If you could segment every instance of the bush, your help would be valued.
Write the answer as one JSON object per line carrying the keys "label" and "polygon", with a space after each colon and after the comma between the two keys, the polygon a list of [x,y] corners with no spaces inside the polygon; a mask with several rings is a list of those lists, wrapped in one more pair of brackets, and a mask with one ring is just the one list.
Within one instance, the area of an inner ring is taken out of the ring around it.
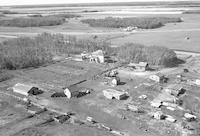
{"label": "bush", "polygon": [[184,14],[200,14],[200,10],[189,10],[184,12],[182,13]]}
{"label": "bush", "polygon": [[81,15],[73,14],[68,13],[65,13],[61,14],[56,14],[51,16],[53,16],[65,18],[74,18],[81,17]]}
{"label": "bush", "polygon": [[160,17],[149,17],[131,18],[116,18],[108,17],[104,19],[87,19],[81,20],[81,22],[86,23],[93,27],[110,27],[114,28],[127,27],[131,26],[140,28],[145,29],[151,29],[160,27],[167,23],[180,22],[181,22],[181,20],[180,18],[176,18]]}
{"label": "bush", "polygon": [[166,67],[169,67],[174,66],[178,63],[176,63],[177,59],[176,53],[172,50],[168,49],[164,47],[154,46],[145,46],[138,44],[134,44],[130,43],[125,46],[119,47],[116,49],[116,53],[119,60],[126,62],[133,62],[137,63],[141,61],[144,61],[150,63],[148,64],[157,65],[162,65]]}
{"label": "bush", "polygon": [[2,82],[10,79],[14,76],[5,71],[0,70],[0,82]]}
{"label": "bush", "polygon": [[72,54],[80,53],[83,51],[88,51],[88,52],[97,50],[98,49],[109,50],[109,48],[105,42],[98,42],[87,40],[77,40],[76,37],[72,37],[70,36],[65,38],[63,35],[59,34],[52,34],[44,33],[32,38],[25,37],[9,40],[4,42],[0,44],[0,68],[3,69],[15,69],[31,67],[36,67],[53,61],[52,60],[53,56],[65,54],[69,55]]}
{"label": "bush", "polygon": [[65,19],[61,17],[51,16],[45,16],[43,17],[26,17],[20,18],[6,19],[8,20],[4,19],[1,19],[0,22],[0,26],[5,26],[22,27],[32,27],[47,26],[51,26],[63,24],[65,21]]}
{"label": "bush", "polygon": [[39,15],[41,14],[38,14],[34,15],[30,15],[27,17],[21,17],[10,19],[0,19],[0,26],[4,26],[19,27],[32,27],[47,26],[51,26],[60,25],[64,23],[65,22],[65,18],[71,18],[80,17],[80,15],[72,14],[60,14],[45,16]]}

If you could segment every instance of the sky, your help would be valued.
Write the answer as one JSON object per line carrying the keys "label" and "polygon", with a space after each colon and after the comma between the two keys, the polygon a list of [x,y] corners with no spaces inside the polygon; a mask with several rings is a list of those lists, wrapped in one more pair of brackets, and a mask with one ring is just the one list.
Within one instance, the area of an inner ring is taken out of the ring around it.
{"label": "sky", "polygon": [[[145,1],[185,1],[183,0],[0,0],[0,6],[9,5],[25,5],[40,4],[61,4],[76,3],[92,3],[107,2],[131,2],[138,1],[136,2],[140,1],[144,2]],[[200,1],[200,0],[192,0],[195,1]],[[186,0],[189,1],[191,0]]]}

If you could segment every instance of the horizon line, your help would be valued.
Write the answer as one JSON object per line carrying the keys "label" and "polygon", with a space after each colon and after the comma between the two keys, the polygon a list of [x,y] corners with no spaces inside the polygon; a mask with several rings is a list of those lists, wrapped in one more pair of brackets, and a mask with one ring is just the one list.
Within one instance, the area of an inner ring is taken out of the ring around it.
{"label": "horizon line", "polygon": [[68,6],[73,5],[89,5],[102,4],[106,4],[117,3],[115,4],[119,3],[117,4],[122,3],[158,3],[156,2],[162,3],[166,3],[181,2],[190,2],[188,3],[196,2],[200,2],[200,0],[167,0],[169,1],[158,0],[152,1],[145,0],[141,1],[134,1],[130,2],[132,1],[118,2],[113,2],[109,1],[103,2],[90,2],[82,3],[84,2],[76,3],[71,2],[73,3],[45,3],[47,4],[43,3],[39,4],[41,3],[36,4],[38,3],[34,4],[24,4],[14,5],[16,4],[11,5],[5,4],[7,5],[0,5],[0,7],[13,7],[28,6],[43,6],[47,5],[45,6],[52,5],[70,5]]}

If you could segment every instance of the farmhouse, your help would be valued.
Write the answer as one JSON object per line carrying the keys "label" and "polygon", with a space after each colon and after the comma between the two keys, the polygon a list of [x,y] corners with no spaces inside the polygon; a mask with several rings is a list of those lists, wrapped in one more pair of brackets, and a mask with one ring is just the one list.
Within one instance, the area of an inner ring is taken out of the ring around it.
{"label": "farmhouse", "polygon": [[112,89],[105,89],[107,90],[103,90],[103,93],[106,98],[111,99],[115,98],[116,99],[120,100],[127,97],[127,94],[124,92],[119,91]]}
{"label": "farmhouse", "polygon": [[78,87],[75,85],[67,87],[64,91],[64,93],[67,97],[69,99],[73,97],[81,97],[82,96],[90,93],[91,89],[86,88]]}
{"label": "farmhouse", "polygon": [[104,54],[102,50],[97,50],[97,51],[90,53],[85,52],[85,51],[82,53],[81,54],[82,59],[84,60],[89,59],[90,62],[103,63],[104,63],[105,59]]}
{"label": "farmhouse", "polygon": [[32,95],[37,95],[43,93],[43,91],[36,87],[30,85],[20,84],[22,83],[17,83],[16,85],[12,87],[13,91],[13,92],[23,95],[27,96]]}
{"label": "farmhouse", "polygon": [[186,88],[185,90],[181,84],[170,84],[169,86],[165,88],[165,91],[171,94],[171,95],[178,96],[181,94],[183,94],[186,90]]}
{"label": "farmhouse", "polygon": [[134,68],[135,71],[143,72],[147,70],[148,70],[149,66],[147,62],[139,62],[138,64],[134,63],[129,63],[131,64],[127,65],[133,68]]}
{"label": "farmhouse", "polygon": [[163,83],[167,82],[167,78],[165,77],[166,76],[160,73],[158,73],[154,75],[150,75],[149,78],[150,79],[156,82]]}

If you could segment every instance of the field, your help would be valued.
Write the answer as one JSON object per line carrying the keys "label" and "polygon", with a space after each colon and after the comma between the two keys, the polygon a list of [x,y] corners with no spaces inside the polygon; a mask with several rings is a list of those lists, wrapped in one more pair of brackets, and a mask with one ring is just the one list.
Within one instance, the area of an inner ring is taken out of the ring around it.
{"label": "field", "polygon": [[[27,24],[19,27],[15,23],[10,26],[0,25],[0,61],[0,136],[103,136],[196,136],[200,135],[200,94],[199,92],[200,86],[193,82],[200,77],[200,48],[199,44],[200,26],[199,2],[155,3],[123,3],[74,5],[57,5],[0,7],[0,20],[13,20],[23,18],[22,22]],[[147,29],[130,26],[130,22],[119,27],[104,27],[90,25],[82,22],[82,20],[89,19],[105,19],[106,17],[119,18],[126,18],[125,24],[131,18],[136,18],[139,20],[148,18],[181,18],[182,22],[163,23],[159,28]],[[104,58],[113,60],[102,63],[96,63],[89,60],[80,60],[80,53],[84,51],[91,52],[95,51],[99,49],[107,50],[112,49],[106,45],[112,46],[113,51]],[[44,93],[37,95],[32,95],[26,96],[13,92],[12,87],[17,83],[22,83],[41,88]],[[89,94],[79,96],[68,99],[63,92],[65,88],[70,88],[71,85],[91,90]],[[149,61],[149,69],[145,71],[137,71],[128,66],[126,62],[120,61],[116,58],[119,57],[130,62]],[[106,89],[116,89],[129,95],[121,100],[106,98],[102,92]],[[165,94],[165,88],[175,83],[181,85],[187,90],[184,93],[177,96]],[[158,65],[163,61],[167,61],[166,56],[178,59],[180,63],[173,67],[163,67],[163,65]],[[47,17],[62,16],[62,23],[54,25],[41,21]],[[168,79],[166,83],[153,82],[149,77],[156,74],[164,74]],[[113,86],[110,82],[113,77],[108,77],[107,74],[116,70],[120,81],[117,86]],[[163,99],[173,105],[171,106],[163,105],[157,108],[152,106],[152,102],[158,99]],[[151,116],[158,111],[175,119],[176,121],[161,119]],[[183,116],[186,112],[196,116],[195,121],[189,121]],[[37,20],[37,18],[46,25],[30,24],[29,21],[33,18]],[[57,120],[61,115],[67,118],[61,122]],[[148,48],[145,46],[152,46],[155,45],[159,47]],[[129,104],[133,106],[133,109],[128,109]],[[103,48],[105,43],[107,48]]]}

